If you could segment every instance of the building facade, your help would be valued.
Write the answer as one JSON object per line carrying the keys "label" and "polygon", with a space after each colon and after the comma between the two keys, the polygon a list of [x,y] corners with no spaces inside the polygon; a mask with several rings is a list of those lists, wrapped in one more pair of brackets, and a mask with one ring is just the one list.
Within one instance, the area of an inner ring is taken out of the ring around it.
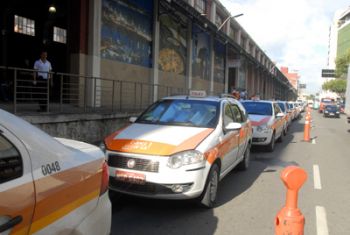
{"label": "building facade", "polygon": [[[54,71],[93,77],[83,87],[88,90],[89,95],[85,97],[90,105],[99,106],[114,102],[114,90],[118,91],[120,99],[129,100],[131,104],[144,100],[153,101],[170,94],[186,94],[189,89],[206,90],[208,94],[230,93],[232,89],[245,90],[251,95],[258,94],[263,98],[290,99],[296,96],[296,87],[291,85],[287,78],[230,14],[218,0],[96,0],[56,1],[54,5],[42,0],[31,2],[20,0],[0,2],[3,20],[1,21],[2,33],[0,41],[3,51],[0,65],[27,68],[32,68],[34,62],[38,57],[42,48],[48,51]],[[112,87],[113,95],[101,89],[95,88]],[[55,86],[63,86],[58,82]]]}

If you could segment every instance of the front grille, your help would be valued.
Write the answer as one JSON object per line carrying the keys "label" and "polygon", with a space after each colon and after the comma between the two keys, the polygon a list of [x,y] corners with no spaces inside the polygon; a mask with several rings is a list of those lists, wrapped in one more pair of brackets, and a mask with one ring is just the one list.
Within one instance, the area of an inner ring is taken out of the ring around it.
{"label": "front grille", "polygon": [[117,180],[114,176],[109,178],[110,187],[116,189],[127,192],[141,193],[146,194],[174,194],[174,192],[169,188],[159,184],[152,183],[146,182],[146,183],[142,185],[125,182]]}
{"label": "front grille", "polygon": [[[150,172],[158,172],[159,170],[159,162],[149,160],[145,159],[135,158],[122,156],[117,154],[109,154],[108,161],[108,165],[110,166],[119,168],[136,170]],[[129,160],[133,160],[131,159],[135,160],[135,165],[133,168],[129,168],[127,164]]]}

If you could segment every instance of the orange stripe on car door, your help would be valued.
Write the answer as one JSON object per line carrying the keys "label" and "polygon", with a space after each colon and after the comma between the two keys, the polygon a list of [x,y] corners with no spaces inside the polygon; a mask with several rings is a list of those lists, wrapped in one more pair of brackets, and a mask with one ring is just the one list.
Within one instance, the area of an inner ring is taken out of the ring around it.
{"label": "orange stripe on car door", "polygon": [[206,152],[204,154],[205,157],[210,164],[212,164],[218,157],[222,158],[229,152],[233,149],[238,147],[237,133],[233,132],[222,141],[212,148]]}
{"label": "orange stripe on car door", "polygon": [[28,183],[26,183],[2,192],[0,192],[0,216],[8,216],[11,218],[18,216],[22,216],[22,222],[14,227],[11,231],[11,234],[27,234],[31,223],[35,203],[35,199],[33,182],[31,181]]}
{"label": "orange stripe on car door", "polygon": [[[80,166],[66,170],[53,175],[42,178],[35,181],[36,193],[36,203],[35,212],[33,218],[33,222],[30,233],[34,233],[45,227],[60,218],[89,201],[99,196],[102,174],[101,167],[104,160],[100,159]],[[82,214],[82,218],[86,217]]]}

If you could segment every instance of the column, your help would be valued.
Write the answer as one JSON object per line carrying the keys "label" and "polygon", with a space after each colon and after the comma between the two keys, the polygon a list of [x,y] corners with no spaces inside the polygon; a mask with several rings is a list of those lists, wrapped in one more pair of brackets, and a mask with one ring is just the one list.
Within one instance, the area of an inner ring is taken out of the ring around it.
{"label": "column", "polygon": [[151,78],[153,87],[153,101],[154,101],[158,100],[159,70],[158,71],[159,55],[159,37],[160,25],[158,17],[158,14],[159,0],[154,0],[153,3],[154,3],[153,18],[154,19],[153,26],[153,30],[152,51],[152,57],[153,65]]}
{"label": "column", "polygon": [[214,36],[212,33],[210,36],[210,68],[210,87],[209,91],[210,95],[214,95],[214,64],[215,60],[214,43]]}
{"label": "column", "polygon": [[192,24],[191,20],[188,20],[188,24],[187,39],[187,52],[186,69],[187,73],[186,76],[186,88],[189,90],[193,89],[192,88],[192,62],[193,50],[192,31]]}
{"label": "column", "polygon": [[[87,74],[95,78],[100,78],[101,74],[101,61],[100,56],[101,34],[101,23],[102,5],[101,0],[89,0],[89,16],[90,14],[89,20],[88,53],[87,66]],[[101,90],[96,88],[101,86],[101,79],[88,79],[87,90],[88,88],[87,94],[92,94],[87,97],[87,104],[91,106],[97,107],[101,107]]]}
{"label": "column", "polygon": [[229,80],[228,82],[229,78],[229,63],[228,65],[229,59],[229,46],[227,42],[225,45],[225,68],[224,83],[225,81],[224,86],[224,93],[229,93],[232,91],[230,91],[228,86]]}

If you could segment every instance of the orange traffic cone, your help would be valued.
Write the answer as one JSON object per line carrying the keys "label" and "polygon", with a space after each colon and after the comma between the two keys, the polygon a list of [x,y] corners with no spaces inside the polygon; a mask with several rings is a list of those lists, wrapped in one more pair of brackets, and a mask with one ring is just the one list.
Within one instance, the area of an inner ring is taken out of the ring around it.
{"label": "orange traffic cone", "polygon": [[311,117],[308,115],[307,114],[305,118],[304,133],[304,140],[305,142],[309,142],[310,140],[310,131],[311,127],[310,123]]}
{"label": "orange traffic cone", "polygon": [[297,207],[298,197],[298,192],[301,187],[307,179],[307,173],[302,169],[298,167],[294,166],[289,166],[282,171],[280,177],[287,189],[286,200],[286,204],[278,213],[275,220],[275,235],[304,235],[304,229],[305,219],[301,212]]}

